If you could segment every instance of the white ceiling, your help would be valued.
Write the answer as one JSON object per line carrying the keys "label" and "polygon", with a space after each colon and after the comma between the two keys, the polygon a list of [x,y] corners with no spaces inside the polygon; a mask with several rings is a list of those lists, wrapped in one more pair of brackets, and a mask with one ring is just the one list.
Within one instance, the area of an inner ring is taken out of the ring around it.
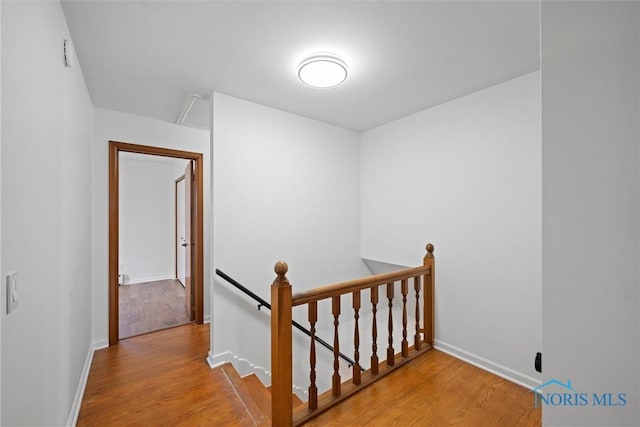
{"label": "white ceiling", "polygon": [[[77,53],[94,105],[101,107],[175,122],[190,92],[207,96],[212,90],[355,130],[362,131],[492,85],[539,69],[539,6],[537,1],[362,2],[263,2],[64,1],[63,7]],[[331,51],[341,56],[349,64],[350,76],[346,83],[334,89],[311,89],[297,81],[296,67],[305,55],[317,51]],[[208,125],[208,111],[199,100],[188,122]]]}

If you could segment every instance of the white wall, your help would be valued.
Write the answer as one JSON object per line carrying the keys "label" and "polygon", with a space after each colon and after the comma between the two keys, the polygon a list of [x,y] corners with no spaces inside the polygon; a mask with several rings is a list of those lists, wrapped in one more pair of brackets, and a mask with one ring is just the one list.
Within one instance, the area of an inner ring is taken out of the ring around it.
{"label": "white wall", "polygon": [[175,180],[179,175],[174,171],[181,168],[183,173],[187,160],[136,154],[121,154],[119,165],[120,190],[119,194],[120,200],[119,208],[120,220],[119,258],[120,270],[125,276],[125,284],[132,284],[174,278],[176,274],[175,243],[176,209]]}
{"label": "white wall", "polygon": [[[2,362],[2,315],[0,315],[0,424],[2,419],[2,368],[1,370]],[[2,135],[2,103],[0,102],[0,243],[2,234],[1,227],[1,210],[2,203],[1,190],[1,175],[2,167],[1,169]],[[2,45],[0,42],[0,100],[2,99],[2,86],[1,82],[2,70]],[[0,36],[2,33],[2,3],[0,0]],[[3,272],[2,268],[1,243],[0,246],[0,272]],[[4,288],[0,287],[0,294]],[[0,311],[2,308],[0,303],[0,305]],[[0,40],[1,42],[1,35]]]}
{"label": "white wall", "polygon": [[2,425],[64,425],[69,421],[80,378],[90,345],[91,332],[91,229],[90,180],[91,168],[92,106],[78,62],[74,60],[71,69],[63,68],[62,41],[70,37],[60,5],[56,2],[2,2],[2,278],[8,271],[18,271],[19,306],[12,314],[6,316],[4,288],[2,293],[2,389]]}
{"label": "white wall", "polygon": [[[92,313],[93,318],[92,329],[93,339],[106,343],[108,335],[108,141],[111,140],[204,153],[204,228],[205,242],[204,246],[205,260],[209,257],[211,228],[211,195],[210,176],[209,131],[182,126],[158,120],[103,109],[94,108],[94,139],[93,146],[91,198],[92,204],[92,275],[93,294]],[[209,315],[209,303],[210,263],[204,262],[204,317]]]}
{"label": "white wall", "polygon": [[[270,286],[275,276],[273,270],[275,262],[282,259],[289,264],[289,276],[294,292],[367,274],[360,257],[360,207],[359,136],[355,132],[216,93],[213,97],[214,187],[214,264],[268,301],[270,297]],[[211,360],[227,351],[270,371],[269,312],[258,312],[254,302],[216,277],[214,288],[214,300]],[[251,339],[247,339],[248,331],[253,331]]]}
{"label": "white wall", "polygon": [[436,346],[524,384],[536,385],[541,377],[533,369],[534,354],[541,349],[541,201],[539,72],[534,72],[365,132],[362,136],[362,257],[411,267],[420,264],[428,241],[434,243],[436,260]]}
{"label": "white wall", "polygon": [[543,407],[544,425],[640,425],[639,392],[639,283],[638,279],[639,163],[638,155],[640,71],[638,66],[640,43],[638,3],[632,2],[542,2],[542,89],[543,253],[543,379],[571,380],[574,388],[580,392],[590,393],[626,393],[628,404],[623,407]]}

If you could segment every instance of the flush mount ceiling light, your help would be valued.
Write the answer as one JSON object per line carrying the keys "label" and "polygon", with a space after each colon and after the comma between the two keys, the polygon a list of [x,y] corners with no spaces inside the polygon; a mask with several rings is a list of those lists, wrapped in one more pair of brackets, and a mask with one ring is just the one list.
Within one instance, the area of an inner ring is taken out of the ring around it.
{"label": "flush mount ceiling light", "polygon": [[346,80],[348,73],[348,69],[345,62],[335,55],[327,53],[317,53],[308,57],[301,62],[298,67],[298,77],[303,83],[311,87],[318,88],[330,88],[335,87],[341,84]]}

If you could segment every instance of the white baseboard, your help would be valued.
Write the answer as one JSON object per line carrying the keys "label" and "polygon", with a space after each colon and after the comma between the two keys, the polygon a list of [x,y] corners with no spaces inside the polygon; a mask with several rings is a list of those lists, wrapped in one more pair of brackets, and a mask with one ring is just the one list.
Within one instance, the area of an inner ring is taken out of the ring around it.
{"label": "white baseboard", "polygon": [[107,339],[103,339],[101,340],[93,341],[91,345],[91,348],[95,351],[103,349],[109,347],[108,341]]}
{"label": "white baseboard", "polygon": [[73,427],[76,425],[89,374],[93,358],[94,352],[97,350],[108,347],[108,343],[107,340],[99,340],[91,343],[87,352],[84,365],[81,374],[74,399],[70,411],[67,423],[67,427]]}
{"label": "white baseboard", "polygon": [[434,348],[491,373],[531,390],[541,385],[541,381],[537,379],[521,373],[477,355],[436,339]]}
{"label": "white baseboard", "polygon": [[[210,352],[207,358],[210,367],[215,368],[226,363],[231,363],[240,376],[243,377],[248,375],[255,374],[265,386],[269,386],[271,383],[271,373],[266,369],[260,366],[256,365],[245,359],[241,358],[229,351],[214,355]],[[301,399],[306,400],[307,391],[300,387],[293,385],[292,392],[299,396]]]}
{"label": "white baseboard", "polygon": [[226,363],[230,363],[233,357],[232,352],[225,352],[215,355],[210,352],[208,354],[207,361],[209,365],[212,369],[220,366]]}
{"label": "white baseboard", "polygon": [[260,366],[258,366],[245,359],[241,358],[229,351],[220,353],[211,357],[211,353],[208,359],[209,365],[213,368],[220,366],[226,363],[231,363],[241,377],[254,374],[267,386],[271,383],[271,375],[268,370]]}
{"label": "white baseboard", "polygon": [[210,315],[207,315],[203,316],[203,323],[206,324],[210,324],[211,318],[210,320]]}
{"label": "white baseboard", "polygon": [[167,275],[165,276],[146,277],[140,278],[132,278],[128,280],[123,284],[125,285],[131,285],[150,282],[165,280],[170,280],[175,279],[175,275]]}

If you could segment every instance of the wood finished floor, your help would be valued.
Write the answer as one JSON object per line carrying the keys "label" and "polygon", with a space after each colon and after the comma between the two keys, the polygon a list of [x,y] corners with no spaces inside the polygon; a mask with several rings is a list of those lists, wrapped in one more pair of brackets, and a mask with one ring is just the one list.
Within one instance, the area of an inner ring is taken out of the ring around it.
{"label": "wood finished floor", "polygon": [[[228,366],[211,370],[205,361],[209,348],[209,325],[187,325],[151,334],[134,337],[95,354],[79,416],[78,426],[246,426],[263,425],[264,421],[255,410],[260,406],[242,386]],[[309,422],[307,426],[523,426],[541,426],[541,411],[533,408],[533,399],[530,391],[438,351],[433,350]]]}
{"label": "wood finished floor", "polygon": [[394,426],[402,427],[445,426],[475,427],[496,426],[541,426],[541,408],[534,409],[532,391],[517,385],[439,351],[431,350],[425,354],[365,389],[356,395],[305,424],[305,426]]}
{"label": "wood finished floor", "polygon": [[120,339],[190,323],[185,306],[185,290],[178,280],[172,279],[136,284],[119,286],[119,335]]}
{"label": "wood finished floor", "polygon": [[235,389],[222,369],[210,369],[206,362],[209,346],[209,326],[191,324],[150,334],[133,337],[109,348],[97,351],[94,356],[78,420],[77,426],[249,426],[256,425],[242,403],[238,398]]}

